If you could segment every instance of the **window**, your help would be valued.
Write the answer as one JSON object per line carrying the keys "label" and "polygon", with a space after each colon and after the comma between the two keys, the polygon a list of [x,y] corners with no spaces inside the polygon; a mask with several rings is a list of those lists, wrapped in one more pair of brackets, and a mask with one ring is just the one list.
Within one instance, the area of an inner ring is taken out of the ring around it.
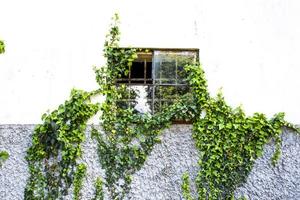
{"label": "window", "polygon": [[184,70],[184,65],[195,63],[199,56],[199,49],[143,49],[138,52],[138,58],[133,62],[131,67],[130,67],[128,75],[122,75],[120,79],[117,80],[117,84],[128,84],[129,92],[119,104],[121,107],[132,107],[137,111],[141,113],[149,113],[153,114],[160,111],[165,107],[173,103],[179,97],[189,92],[189,88],[186,82],[186,74]]}

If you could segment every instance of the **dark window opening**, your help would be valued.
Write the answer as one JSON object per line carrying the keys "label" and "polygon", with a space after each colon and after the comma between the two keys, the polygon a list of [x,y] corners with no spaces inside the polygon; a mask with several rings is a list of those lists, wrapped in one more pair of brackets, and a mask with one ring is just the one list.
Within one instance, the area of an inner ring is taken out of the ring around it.
{"label": "dark window opening", "polygon": [[142,61],[136,61],[138,62],[133,62],[130,71],[130,78],[131,83],[149,84],[153,83],[152,82],[152,62]]}
{"label": "dark window opening", "polygon": [[130,67],[127,75],[123,74],[122,74],[120,79],[117,80],[117,83],[134,84],[152,84],[153,79],[152,78],[152,53],[138,53],[138,58],[134,61],[133,61],[131,66]]}

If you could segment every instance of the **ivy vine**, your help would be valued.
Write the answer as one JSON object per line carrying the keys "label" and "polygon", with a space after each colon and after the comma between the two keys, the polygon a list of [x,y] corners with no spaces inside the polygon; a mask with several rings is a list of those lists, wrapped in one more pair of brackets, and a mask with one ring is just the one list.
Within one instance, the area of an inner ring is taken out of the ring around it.
{"label": "ivy vine", "polygon": [[0,151],[0,166],[1,168],[3,164],[9,157],[9,155],[7,151]]}
{"label": "ivy vine", "polygon": [[[275,165],[280,155],[281,141],[280,136],[283,127],[291,128],[297,131],[296,127],[284,120],[284,113],[278,113],[272,119],[268,120],[264,114],[256,113],[251,117],[246,116],[241,107],[234,109],[229,106],[220,92],[216,98],[211,97],[208,92],[204,73],[200,65],[195,65],[185,67],[189,75],[188,79],[195,100],[196,114],[193,120],[193,137],[200,154],[198,163],[200,169],[197,176],[196,182],[198,194],[198,199],[228,199],[233,198],[235,189],[245,181],[254,164],[255,159],[262,155],[263,147],[273,137],[276,143],[276,149],[271,162]],[[185,174],[183,185],[187,185],[187,178]],[[191,195],[186,195],[185,199],[191,199]],[[188,192],[185,188],[183,191]]]}
{"label": "ivy vine", "polygon": [[[97,78],[102,93],[106,98],[100,109],[102,111],[101,120],[104,134],[95,133],[99,146],[99,156],[102,166],[106,172],[105,183],[112,199],[123,199],[124,195],[129,192],[130,176],[142,167],[147,156],[158,141],[158,136],[161,131],[168,126],[174,117],[179,115],[181,119],[190,120],[193,124],[193,137],[200,153],[199,162],[199,170],[196,183],[198,194],[198,199],[225,199],[232,198],[235,189],[244,182],[254,163],[254,160],[262,154],[263,146],[273,137],[276,143],[276,150],[272,158],[273,165],[279,159],[281,143],[280,136],[283,126],[295,129],[293,125],[284,120],[284,113],[280,113],[268,120],[264,114],[256,113],[251,117],[246,116],[241,107],[233,109],[226,103],[221,93],[215,98],[211,97],[208,91],[204,72],[200,64],[184,66],[188,75],[187,80],[192,90],[190,94],[183,95],[175,104],[152,116],[137,114],[130,108],[120,108],[117,104],[129,91],[125,84],[116,85],[116,79],[128,72],[133,61],[136,57],[136,49],[118,49],[119,34],[118,21],[117,15],[115,23],[112,27],[105,46],[104,54],[107,59],[107,66],[96,70]],[[188,177],[186,173],[183,177],[183,188],[185,199],[194,199],[189,191]],[[182,113],[189,113],[186,117]]]}
{"label": "ivy vine", "polygon": [[77,165],[76,172],[75,170],[74,177],[74,200],[78,200],[82,199],[80,197],[80,192],[83,184],[83,180],[86,174],[86,165],[81,163],[82,164]]}
{"label": "ivy vine", "polygon": [[0,40],[0,54],[6,53],[5,52],[5,45],[4,41]]}
{"label": "ivy vine", "polygon": [[50,113],[43,114],[42,119],[44,124],[36,125],[32,138],[32,146],[28,149],[26,159],[28,163],[30,175],[25,190],[25,199],[32,200],[37,199],[59,199],[68,194],[68,190],[74,181],[75,183],[74,195],[76,200],[80,190],[82,178],[85,172],[85,165],[77,163],[77,159],[82,155],[81,144],[85,138],[85,131],[87,120],[96,113],[98,109],[98,105],[90,103],[90,98],[91,94],[83,91],[74,89],[71,93],[70,99],[61,105],[57,109]]}
{"label": "ivy vine", "polygon": [[91,200],[103,200],[104,198],[103,183],[103,181],[101,177],[99,177],[96,179],[95,186],[95,195],[93,199]]}
{"label": "ivy vine", "polygon": [[[118,15],[114,15],[114,20],[104,46],[104,55],[106,59],[106,65],[100,68],[95,68],[96,78],[99,88],[91,93],[73,89],[70,99],[60,106],[53,112],[42,116],[43,124],[36,126],[32,137],[32,146],[28,149],[26,158],[28,162],[30,174],[25,191],[25,199],[60,199],[66,194],[73,183],[74,189],[74,199],[80,199],[80,191],[83,179],[86,173],[86,166],[76,160],[82,155],[81,144],[84,140],[87,120],[97,112],[101,112],[100,120],[101,130],[92,127],[92,137],[98,142],[98,152],[100,164],[105,173],[105,177],[96,179],[94,200],[102,200],[104,196],[104,186],[108,193],[109,198],[115,200],[124,199],[129,192],[133,174],[141,169],[155,144],[159,143],[161,131],[170,126],[173,120],[178,118],[193,122],[193,138],[200,155],[198,163],[199,169],[196,181],[197,195],[193,196],[190,189],[189,177],[186,172],[182,178],[182,187],[183,195],[186,200],[199,199],[228,199],[233,198],[234,190],[245,181],[253,166],[255,160],[262,154],[263,146],[273,138],[276,143],[276,150],[271,161],[275,165],[280,155],[281,142],[280,135],[284,126],[296,130],[294,126],[284,120],[284,114],[280,113],[268,120],[264,114],[256,113],[249,118],[240,107],[234,109],[227,104],[221,93],[212,98],[208,91],[204,71],[199,63],[185,66],[185,70],[188,76],[187,81],[192,91],[180,97],[171,105],[167,107],[162,111],[152,115],[148,114],[141,114],[129,106],[120,106],[120,101],[125,98],[129,93],[135,95],[135,91],[126,85],[115,81],[123,75],[127,75],[140,49],[128,48],[129,49],[119,48],[120,35]],[[96,95],[103,95],[106,100],[100,105],[92,104],[90,98]]]}
{"label": "ivy vine", "polygon": [[100,123],[103,130],[101,134],[94,128],[92,134],[98,143],[98,153],[102,168],[105,170],[105,178],[104,183],[109,193],[110,199],[123,199],[130,189],[130,184],[132,180],[131,176],[142,167],[147,157],[155,144],[159,142],[159,136],[161,131],[170,125],[172,119],[184,109],[188,110],[186,105],[181,101],[169,107],[163,112],[154,115],[137,113],[133,108],[125,108],[118,105],[121,99],[125,99],[128,93],[136,93],[124,84],[116,84],[116,79],[121,77],[122,74],[127,74],[134,60],[137,56],[138,49],[124,49],[118,48],[119,37],[118,16],[115,14],[114,23],[111,27],[110,32],[105,43],[104,54],[107,60],[107,65],[96,70],[96,79],[99,84],[99,93],[105,96],[105,102],[101,104],[100,109],[101,112]]}
{"label": "ivy vine", "polygon": [[188,173],[184,173],[182,176],[182,183],[181,187],[184,199],[187,200],[193,200],[193,198],[191,194],[191,190],[190,181]]}

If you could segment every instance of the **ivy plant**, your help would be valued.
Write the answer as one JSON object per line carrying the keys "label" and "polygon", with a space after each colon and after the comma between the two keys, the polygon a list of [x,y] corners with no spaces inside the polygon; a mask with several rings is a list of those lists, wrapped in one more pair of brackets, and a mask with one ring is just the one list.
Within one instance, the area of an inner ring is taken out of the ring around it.
{"label": "ivy plant", "polygon": [[7,151],[0,151],[0,168],[2,166],[5,161],[9,158],[9,155]]}
{"label": "ivy plant", "polygon": [[4,41],[0,40],[0,54],[3,54],[5,51],[5,46]]}
{"label": "ivy plant", "polygon": [[58,199],[67,194],[69,188],[75,180],[75,197],[79,195],[79,191],[81,186],[82,177],[85,172],[85,165],[77,163],[77,159],[82,155],[81,144],[85,138],[85,131],[87,120],[96,113],[98,109],[98,105],[90,103],[90,98],[91,94],[83,91],[74,89],[71,93],[70,99],[63,104],[60,105],[57,109],[50,113],[43,114],[42,119],[44,124],[36,125],[32,138],[32,146],[28,149],[26,159],[28,163],[30,175],[25,190],[25,199],[31,200],[38,199]]}
{"label": "ivy plant", "polygon": [[96,79],[99,84],[99,93],[105,96],[105,102],[101,104],[100,109],[101,113],[100,122],[102,129],[101,133],[93,128],[93,137],[98,141],[98,153],[102,168],[105,170],[105,178],[104,183],[109,193],[110,199],[123,199],[130,189],[130,184],[132,180],[131,176],[142,167],[147,157],[153,148],[154,145],[160,141],[159,138],[161,131],[170,125],[173,118],[189,106],[184,104],[183,101],[179,101],[162,112],[155,115],[137,113],[134,109],[129,107],[123,109],[118,103],[130,92],[135,93],[124,84],[116,85],[116,79],[121,77],[122,74],[127,74],[134,60],[137,56],[138,49],[126,49],[118,48],[118,44],[120,36],[118,21],[118,17],[116,14],[105,44],[104,55],[107,60],[107,65],[95,70],[96,74]]}
{"label": "ivy plant", "polygon": [[[200,65],[193,66],[185,66],[189,75],[188,79],[196,104],[196,114],[193,120],[193,137],[200,154],[199,161],[199,170],[196,182],[198,194],[198,199],[229,199],[233,197],[234,190],[245,181],[253,166],[255,159],[262,155],[263,147],[272,137],[276,143],[276,150],[272,159],[274,165],[279,158],[281,145],[280,135],[283,127],[288,127],[296,130],[296,127],[284,120],[284,113],[278,113],[272,119],[268,120],[264,114],[256,113],[250,117],[246,116],[241,107],[234,109],[227,104],[221,93],[214,98],[209,95],[205,78],[204,73]],[[188,177],[183,176],[183,186],[187,185],[186,181]],[[190,195],[185,194],[185,199],[191,199]],[[187,193],[187,189],[183,190]]]}
{"label": "ivy plant", "polygon": [[189,177],[188,173],[184,173],[182,176],[182,183],[181,187],[183,195],[183,196],[185,199],[186,200],[193,200],[193,198],[191,194],[191,189]]}
{"label": "ivy plant", "polygon": [[[192,196],[190,188],[189,176],[186,172],[182,178],[182,190],[185,200],[200,199],[233,199],[234,190],[245,181],[253,166],[255,160],[262,154],[263,146],[273,138],[276,144],[276,148],[272,161],[274,165],[279,158],[281,145],[280,134],[284,126],[296,130],[294,126],[284,120],[284,113],[278,113],[271,119],[267,119],[264,114],[256,113],[252,116],[246,116],[241,107],[233,108],[227,104],[221,93],[214,97],[209,94],[204,72],[199,62],[184,67],[191,92],[180,97],[171,105],[152,115],[139,113],[129,106],[120,106],[120,102],[129,93],[137,95],[127,84],[117,83],[117,79],[128,74],[133,62],[137,57],[139,49],[129,48],[119,48],[120,35],[118,14],[115,16],[104,46],[104,56],[106,60],[106,65],[95,69],[96,78],[99,88],[92,92],[73,90],[70,99],[53,111],[42,116],[43,123],[36,126],[32,138],[32,146],[28,149],[26,158],[28,162],[30,175],[25,191],[25,199],[31,200],[38,199],[60,199],[67,194],[70,187],[74,186],[74,199],[80,199],[80,192],[86,172],[86,166],[76,160],[82,156],[81,144],[84,140],[87,120],[97,112],[101,112],[100,121],[101,129],[92,128],[92,137],[97,141],[99,161],[105,173],[104,179],[98,178],[95,184],[95,199],[104,200],[104,188],[108,193],[108,198],[115,200],[124,199],[129,192],[133,174],[141,169],[155,144],[159,143],[161,131],[170,126],[174,119],[182,119],[193,123],[193,138],[199,153],[199,169],[196,181],[197,196]],[[105,96],[104,102],[99,105],[91,103],[90,98],[97,95]]]}
{"label": "ivy plant", "polygon": [[[125,84],[116,85],[116,79],[128,72],[133,61],[136,57],[136,49],[124,49],[118,48],[119,30],[117,23],[118,17],[112,27],[105,45],[104,55],[107,59],[107,66],[96,70],[97,78],[101,92],[107,99],[101,106],[101,124],[104,132],[101,134],[94,130],[99,146],[98,152],[101,163],[106,172],[105,183],[112,199],[123,199],[130,189],[131,175],[141,168],[154,145],[159,142],[158,137],[161,131],[168,126],[173,119],[178,116],[182,119],[189,120],[193,123],[193,138],[200,153],[199,162],[199,170],[196,183],[198,194],[198,199],[225,199],[232,198],[235,189],[244,182],[256,159],[262,154],[263,147],[272,137],[276,143],[276,150],[272,159],[274,165],[279,158],[281,144],[280,135],[284,126],[295,129],[293,125],[284,120],[284,113],[279,113],[269,120],[264,114],[256,113],[250,117],[246,116],[241,107],[234,109],[227,104],[221,93],[214,98],[208,92],[204,71],[199,63],[185,66],[185,70],[188,75],[187,79],[192,92],[183,96],[171,106],[167,107],[162,111],[151,116],[138,114],[131,108],[118,108],[118,103],[129,91]],[[190,193],[187,173],[183,177],[182,188],[186,199],[194,199]],[[188,113],[185,117],[183,113]]]}
{"label": "ivy plant", "polygon": [[86,174],[86,165],[81,163],[82,164],[77,165],[76,172],[75,170],[74,177],[74,200],[78,200],[82,199],[80,197],[80,192],[83,184],[83,180]]}
{"label": "ivy plant", "polygon": [[99,177],[96,179],[95,186],[95,195],[93,199],[91,200],[104,200],[104,196],[103,185],[103,181],[101,177]]}

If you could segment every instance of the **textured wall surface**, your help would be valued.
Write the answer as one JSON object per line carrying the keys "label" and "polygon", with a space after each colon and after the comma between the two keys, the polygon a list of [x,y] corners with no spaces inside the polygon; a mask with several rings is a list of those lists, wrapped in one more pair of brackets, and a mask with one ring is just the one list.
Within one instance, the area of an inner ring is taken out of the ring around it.
{"label": "textured wall surface", "polygon": [[176,125],[165,131],[162,137],[162,143],[155,146],[155,147],[141,170],[135,174],[133,181],[132,188],[130,196],[134,199],[146,200],[147,199],[151,200],[164,199],[168,200],[175,199],[182,199],[181,192],[181,177],[184,172],[188,171],[192,178],[195,177],[197,170],[197,162],[198,154],[195,148],[193,140],[191,136],[191,126],[182,126]]}
{"label": "textured wall surface", "polygon": [[0,125],[0,150],[6,150],[10,155],[9,159],[5,162],[0,170],[0,199],[7,200],[16,200],[23,199],[23,194],[24,188],[26,184],[26,180],[29,174],[27,172],[27,163],[24,157],[25,157],[27,148],[30,146],[31,140],[30,136],[34,127],[33,125]]}
{"label": "textured wall surface", "polygon": [[[192,178],[195,179],[197,168],[197,159],[198,155],[191,137],[191,126],[175,125],[163,133],[161,143],[156,145],[142,169],[134,175],[132,186],[128,199],[147,200],[178,200],[182,199],[180,186],[182,173],[188,171]],[[265,146],[264,155],[256,161],[255,165],[245,184],[236,190],[236,196],[244,195],[250,199],[300,199],[300,137],[285,130],[282,136],[283,143],[282,150],[282,156],[276,167],[272,167],[270,159],[274,150],[274,143],[271,142]],[[33,125],[0,125],[0,150],[7,150],[11,157],[6,161],[0,170],[0,200],[23,200],[23,191],[28,177],[27,166],[24,156],[31,142],[30,136],[34,127]],[[96,143],[90,139],[90,132],[87,130],[87,141],[83,144],[84,154],[82,161],[88,164],[88,175],[85,180],[82,193],[82,199],[92,199],[94,190],[93,185],[97,176],[103,176],[103,171],[98,163],[98,158],[96,152]],[[73,199],[71,194],[64,199]]]}
{"label": "textured wall surface", "polygon": [[247,182],[240,188],[236,192],[235,194],[244,195],[250,199],[261,200],[265,200],[276,199],[280,200],[284,199],[289,200],[300,200],[300,136],[292,133],[284,129],[284,133],[281,135],[282,141],[282,154],[280,159],[275,167],[272,166],[270,161],[275,149],[274,143],[270,143],[265,146],[263,155],[261,158],[257,159],[252,171],[248,177]]}

